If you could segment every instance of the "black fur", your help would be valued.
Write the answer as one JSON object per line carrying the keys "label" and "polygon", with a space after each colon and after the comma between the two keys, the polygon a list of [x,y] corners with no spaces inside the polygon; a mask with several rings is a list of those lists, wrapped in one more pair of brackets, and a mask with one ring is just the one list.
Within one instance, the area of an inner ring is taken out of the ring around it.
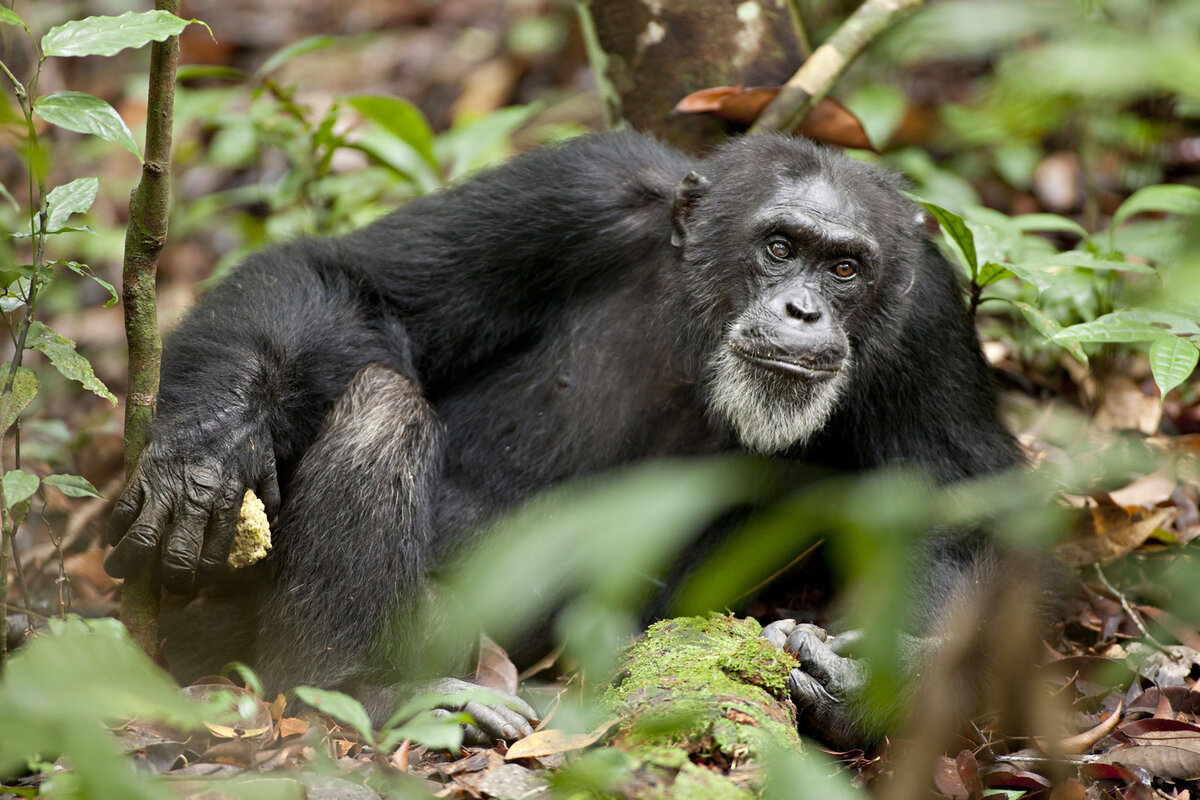
{"label": "black fur", "polygon": [[[801,365],[825,358],[841,387],[813,429],[782,447],[756,445],[791,458],[848,470],[916,461],[945,482],[995,470],[1020,460],[1015,442],[996,420],[993,386],[951,267],[923,240],[916,208],[899,194],[894,178],[798,139],[754,137],[728,142],[700,163],[637,133],[593,135],[533,152],[447,191],[414,202],[360,231],[338,239],[302,241],[257,253],[198,305],[167,343],[157,423],[138,472],[113,516],[110,570],[129,575],[162,547],[163,582],[179,592],[222,572],[231,519],[245,487],[255,488],[273,507],[276,548],[256,585],[228,612],[253,621],[257,635],[229,642],[235,653],[177,643],[175,661],[189,673],[212,671],[231,654],[252,662],[274,690],[306,682],[370,695],[369,687],[400,679],[406,656],[378,648],[376,626],[387,613],[420,597],[428,569],[451,555],[481,522],[551,484],[640,459],[720,452],[752,439],[754,419],[787,416],[790,401],[804,406],[809,381],[744,366],[724,401],[732,414],[713,410],[717,388],[733,368],[719,357],[736,333],[756,347],[787,328],[803,340],[784,355]],[[794,241],[795,260],[773,261],[763,254],[762,212],[801,208],[818,231]],[[931,565],[924,606],[935,609],[958,579],[991,562],[981,543]],[[830,231],[856,231],[859,273],[850,283],[831,280],[825,260],[841,254],[824,236]],[[771,409],[742,413],[745,393],[777,399]]]}

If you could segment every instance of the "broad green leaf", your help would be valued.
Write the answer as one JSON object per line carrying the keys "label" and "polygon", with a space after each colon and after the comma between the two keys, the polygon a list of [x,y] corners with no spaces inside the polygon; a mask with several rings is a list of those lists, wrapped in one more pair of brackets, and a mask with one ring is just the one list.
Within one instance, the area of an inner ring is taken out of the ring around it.
{"label": "broad green leaf", "polygon": [[1182,214],[1200,214],[1200,188],[1184,185],[1166,184],[1145,187],[1135,192],[1121,204],[1113,216],[1110,234],[1127,219],[1137,213],[1153,211]]}
{"label": "broad green leaf", "polygon": [[140,159],[140,152],[128,127],[113,107],[102,99],[84,93],[71,91],[59,91],[38,99],[34,108],[35,112],[46,121],[71,131],[94,135],[122,146]]}
{"label": "broad green leaf", "polygon": [[973,234],[964,221],[962,217],[939,206],[922,200],[921,204],[937,220],[943,231],[957,246],[969,268],[972,280],[976,280],[978,273],[978,264]]}
{"label": "broad green leaf", "polygon": [[1073,220],[1059,215],[1047,213],[1036,213],[1015,216],[1010,218],[1012,225],[1021,232],[1040,231],[1054,231],[1067,232],[1079,235],[1083,240],[1089,240],[1089,235],[1084,227]]}
{"label": "broad green leaf", "polygon": [[91,497],[104,499],[98,492],[94,485],[81,476],[65,474],[54,474],[43,479],[43,483],[58,488],[66,497],[77,498]]}
{"label": "broad green leaf", "polygon": [[370,718],[360,702],[347,694],[331,690],[324,690],[312,687],[298,686],[295,690],[296,695],[305,703],[341,722],[352,724],[369,743],[375,744]]}
{"label": "broad green leaf", "polygon": [[29,295],[32,278],[21,275],[9,284],[3,296],[0,296],[0,312],[10,313],[25,304]]}
{"label": "broad green leaf", "polygon": [[456,752],[460,749],[465,732],[463,725],[474,722],[468,713],[446,714],[435,714],[431,711],[424,711],[397,728],[389,731],[380,739],[380,751],[387,752],[404,740],[408,739],[432,749]]}
{"label": "broad green leaf", "polygon": [[435,157],[441,162],[449,165],[448,177],[452,181],[502,160],[508,156],[508,147],[512,134],[542,107],[538,103],[522,106],[514,106],[500,109],[473,120],[456,122],[452,129],[438,136],[434,147]]}
{"label": "broad green leaf", "polygon": [[376,123],[382,128],[408,145],[420,155],[424,161],[436,170],[438,166],[432,150],[433,133],[423,115],[412,103],[399,98],[371,95],[360,95],[349,98],[348,104],[366,118]]}
{"label": "broad green leaf", "polygon": [[979,287],[985,287],[991,284],[1010,277],[1015,277],[1015,274],[1004,265],[989,261],[983,264],[980,268],[976,282]]}
{"label": "broad green leaf", "polygon": [[0,24],[9,24],[19,26],[28,30],[26,23],[14,12],[10,9],[0,5]]}
{"label": "broad green leaf", "polygon": [[1149,356],[1155,383],[1159,386],[1162,400],[1169,391],[1189,378],[1200,359],[1200,351],[1190,340],[1176,336],[1163,336],[1155,341],[1150,350]]}
{"label": "broad green leaf", "polygon": [[1064,329],[1057,321],[1032,305],[1019,301],[1009,301],[1019,310],[1031,325],[1050,341],[1058,345],[1067,351],[1083,364],[1088,364],[1088,358],[1080,343],[1076,341],[1058,341],[1056,335]]}
{"label": "broad green leaf", "polygon": [[1075,325],[1062,330],[1053,337],[1055,341],[1060,343],[1069,341],[1082,342],[1116,343],[1152,342],[1170,334],[1159,327],[1146,323],[1126,319],[1116,314],[1109,314],[1092,321]]}
{"label": "broad green leaf", "polygon": [[1200,318],[1193,314],[1184,313],[1163,309],[1139,307],[1123,309],[1117,312],[1122,319],[1149,324],[1159,328],[1164,332],[1186,335],[1200,335]]}
{"label": "broad green leaf", "polygon": [[88,211],[94,202],[99,186],[99,179],[94,177],[75,179],[69,183],[55,187],[47,196],[47,213],[46,232],[52,232],[62,230],[71,215]]}
{"label": "broad green leaf", "polygon": [[45,354],[58,371],[69,379],[77,381],[89,390],[116,405],[116,398],[95,375],[90,362],[76,351],[74,342],[49,328],[39,321],[33,321],[30,326],[26,343],[27,348],[39,351]]}
{"label": "broad green leaf", "polygon": [[30,498],[40,485],[38,477],[18,469],[13,469],[4,474],[2,481],[6,504],[9,508]]}
{"label": "broad green leaf", "polygon": [[[0,433],[5,432],[13,425],[19,415],[30,403],[36,397],[39,387],[39,380],[34,372],[21,366],[17,371],[10,394],[3,397],[0,401]],[[0,369],[0,388],[7,384],[8,375],[11,369],[11,364],[5,364]]]}
{"label": "broad green leaf", "polygon": [[314,35],[288,45],[277,51],[267,59],[257,72],[261,75],[269,74],[286,62],[296,57],[326,48],[337,41],[335,37],[328,35]]}
{"label": "broad green leaf", "polygon": [[57,265],[65,266],[81,276],[91,279],[108,291],[110,296],[109,300],[105,302],[104,307],[106,308],[114,306],[119,300],[119,295],[114,286],[110,283],[96,276],[91,269],[87,265],[76,262],[59,260],[51,263]]}
{"label": "broad green leaf", "polygon": [[1111,258],[1095,255],[1081,250],[1072,250],[1049,255],[1038,255],[1022,260],[1026,265],[1035,268],[1066,267],[1079,267],[1098,271],[1119,270],[1144,274],[1157,274],[1151,266],[1129,261],[1121,257]]}
{"label": "broad green leaf", "polygon": [[1044,268],[1030,265],[1023,262],[1006,262],[999,264],[1022,280],[1036,287],[1039,294],[1051,285],[1055,276]]}
{"label": "broad green leaf", "polygon": [[139,48],[153,41],[163,41],[182,32],[188,25],[198,20],[184,20],[166,11],[157,10],[144,12],[127,12],[119,16],[93,16],[68,22],[50,29],[40,41],[44,56],[83,56],[96,55],[111,56],[126,48]]}

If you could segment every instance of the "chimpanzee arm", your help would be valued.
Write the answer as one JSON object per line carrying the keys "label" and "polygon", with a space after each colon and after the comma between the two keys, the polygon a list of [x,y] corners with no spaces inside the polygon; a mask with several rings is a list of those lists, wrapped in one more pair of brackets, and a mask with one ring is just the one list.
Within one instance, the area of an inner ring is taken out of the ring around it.
{"label": "chimpanzee arm", "polygon": [[328,408],[363,364],[379,361],[411,374],[406,341],[401,325],[372,307],[372,298],[337,266],[330,241],[307,241],[269,250],[254,256],[200,303],[168,340],[164,356],[158,412],[149,443],[110,520],[110,538],[115,546],[105,565],[116,576],[127,577],[161,552],[163,584],[174,591],[189,591],[197,573],[223,568],[244,491],[250,488],[262,497],[272,518],[279,512],[279,478],[285,479],[315,435]]}

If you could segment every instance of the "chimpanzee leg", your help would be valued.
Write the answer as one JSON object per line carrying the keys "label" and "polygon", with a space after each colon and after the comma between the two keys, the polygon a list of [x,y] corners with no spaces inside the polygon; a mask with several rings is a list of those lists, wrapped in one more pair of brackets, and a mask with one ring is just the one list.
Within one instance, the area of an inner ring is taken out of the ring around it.
{"label": "chimpanzee leg", "polygon": [[377,663],[371,639],[389,615],[414,615],[418,599],[422,597],[430,532],[428,490],[437,463],[438,422],[415,380],[379,363],[363,366],[325,419],[320,433],[301,459],[288,489],[273,539],[274,586],[260,611],[256,665],[269,691],[286,691],[303,684],[354,692],[364,683],[375,683],[399,665]]}

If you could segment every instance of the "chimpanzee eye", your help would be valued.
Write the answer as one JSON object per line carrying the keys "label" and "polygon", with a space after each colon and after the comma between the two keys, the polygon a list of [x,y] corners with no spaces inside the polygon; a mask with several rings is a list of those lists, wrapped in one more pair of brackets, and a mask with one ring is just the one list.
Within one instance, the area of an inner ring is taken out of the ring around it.
{"label": "chimpanzee eye", "polygon": [[792,252],[790,246],[786,241],[779,239],[775,239],[768,243],[767,249],[770,255],[777,260],[785,260],[790,257]]}
{"label": "chimpanzee eye", "polygon": [[844,259],[837,262],[833,265],[831,270],[836,277],[842,280],[849,280],[855,277],[858,270],[858,265],[854,260]]}

